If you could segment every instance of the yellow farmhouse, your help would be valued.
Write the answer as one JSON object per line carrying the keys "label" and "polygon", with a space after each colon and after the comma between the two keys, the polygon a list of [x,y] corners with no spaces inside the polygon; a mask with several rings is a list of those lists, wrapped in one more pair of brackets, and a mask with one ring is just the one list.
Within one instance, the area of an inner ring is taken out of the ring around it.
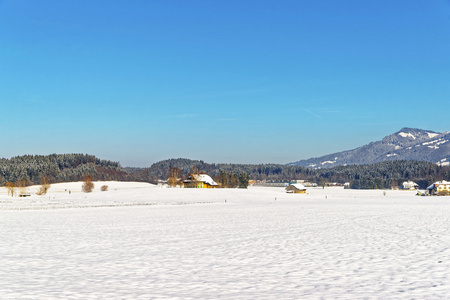
{"label": "yellow farmhouse", "polygon": [[191,174],[187,180],[184,180],[184,186],[187,188],[214,188],[218,187],[218,185],[209,175],[205,174]]}

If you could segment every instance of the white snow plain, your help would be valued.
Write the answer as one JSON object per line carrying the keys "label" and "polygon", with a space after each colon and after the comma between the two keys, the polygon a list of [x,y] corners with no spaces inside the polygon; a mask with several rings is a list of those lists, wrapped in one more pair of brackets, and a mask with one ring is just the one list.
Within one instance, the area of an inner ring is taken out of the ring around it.
{"label": "white snow plain", "polygon": [[[90,194],[81,193],[81,183],[52,185],[47,195],[22,198],[8,196],[5,189],[0,189],[0,299],[372,299],[447,299],[450,293],[450,197],[417,197],[414,191],[346,190],[339,188],[309,188],[306,194],[286,194],[283,188],[253,187],[246,189],[178,189],[162,188],[143,183],[95,182],[96,190]],[[109,192],[98,191],[102,184],[109,185]]]}

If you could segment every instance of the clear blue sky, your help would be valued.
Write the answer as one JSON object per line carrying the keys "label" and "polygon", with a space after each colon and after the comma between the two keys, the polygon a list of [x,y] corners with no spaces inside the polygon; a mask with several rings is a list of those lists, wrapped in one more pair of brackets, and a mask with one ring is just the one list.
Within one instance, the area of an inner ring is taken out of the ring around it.
{"label": "clear blue sky", "polygon": [[122,0],[71,1],[47,0],[0,0],[0,126],[2,141],[0,158],[26,154],[85,153],[120,162],[124,166],[148,166],[162,159],[183,157],[219,163],[284,163],[356,148],[407,127],[444,131],[450,131],[450,0],[371,0],[367,1],[233,0],[220,1]]}

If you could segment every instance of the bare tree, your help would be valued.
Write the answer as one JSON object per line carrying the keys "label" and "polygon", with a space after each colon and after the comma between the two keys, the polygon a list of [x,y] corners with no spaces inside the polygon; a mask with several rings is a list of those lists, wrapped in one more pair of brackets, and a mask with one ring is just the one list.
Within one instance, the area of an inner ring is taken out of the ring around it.
{"label": "bare tree", "polygon": [[41,185],[37,193],[39,195],[45,195],[50,187],[50,181],[48,177],[44,176],[42,177],[41,178]]}
{"label": "bare tree", "polygon": [[82,186],[82,191],[86,193],[89,193],[93,191],[94,187],[94,183],[92,181],[92,177],[89,175],[88,175],[84,178]]}
{"label": "bare tree", "polygon": [[168,171],[167,178],[169,186],[174,187],[180,184],[181,184],[182,178],[182,171],[177,167],[171,167]]}
{"label": "bare tree", "polygon": [[16,185],[19,189],[19,196],[24,195],[27,193],[27,180],[21,179],[19,179],[16,183]]}
{"label": "bare tree", "polygon": [[13,197],[15,193],[15,188],[16,188],[13,182],[9,181],[11,182],[8,182],[6,183],[6,187],[8,191],[8,195],[11,195]]}
{"label": "bare tree", "polygon": [[199,174],[200,170],[199,172],[199,167],[198,166],[194,166],[192,169],[192,174]]}

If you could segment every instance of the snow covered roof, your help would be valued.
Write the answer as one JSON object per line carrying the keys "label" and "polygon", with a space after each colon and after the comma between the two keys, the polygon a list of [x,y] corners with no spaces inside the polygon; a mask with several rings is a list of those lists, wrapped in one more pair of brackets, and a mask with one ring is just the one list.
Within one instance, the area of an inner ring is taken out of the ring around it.
{"label": "snow covered roof", "polygon": [[206,183],[212,186],[216,186],[218,185],[209,175],[205,174],[193,174],[193,179],[197,181]]}
{"label": "snow covered roof", "polygon": [[292,187],[293,185],[296,189],[301,190],[306,190],[306,188],[301,184],[297,183],[295,184],[291,184]]}
{"label": "snow covered roof", "polygon": [[405,181],[404,183],[403,181],[403,186],[419,186],[418,184],[412,181]]}

